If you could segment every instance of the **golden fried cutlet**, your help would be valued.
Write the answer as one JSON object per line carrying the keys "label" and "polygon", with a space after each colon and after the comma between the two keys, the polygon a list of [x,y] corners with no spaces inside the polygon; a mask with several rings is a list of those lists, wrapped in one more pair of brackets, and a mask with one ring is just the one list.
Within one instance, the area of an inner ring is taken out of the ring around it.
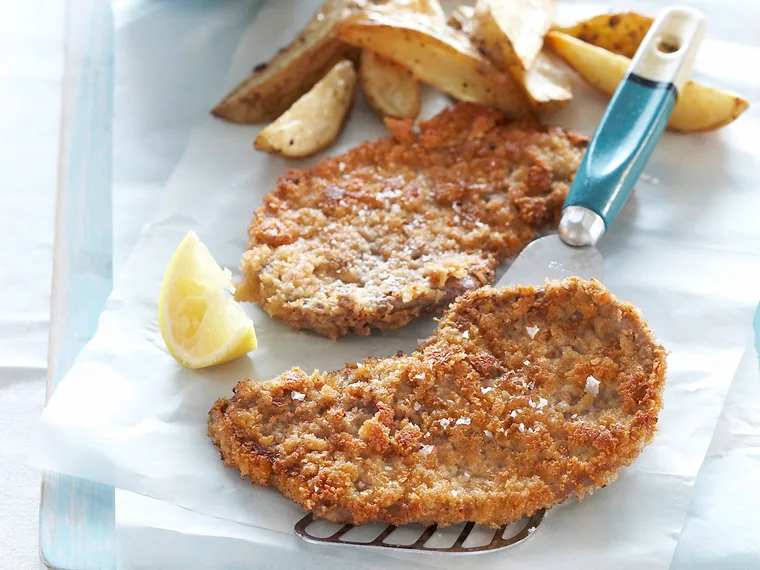
{"label": "golden fried cutlet", "polygon": [[232,398],[218,400],[209,414],[209,431],[227,467],[236,467],[256,485],[270,485],[317,516],[337,523],[413,523],[449,525],[468,520],[495,527],[611,483],[623,467],[631,464],[655,434],[666,370],[665,352],[634,307],[615,298],[598,282],[573,278],[539,287],[483,288],[460,297],[442,318],[435,334],[411,354],[382,359],[370,358],[335,372],[309,374],[295,368],[267,382],[240,381]]}
{"label": "golden fried cutlet", "polygon": [[326,159],[311,169],[288,171],[255,214],[249,230],[249,243],[241,264],[243,280],[237,287],[236,299],[257,302],[270,315],[298,328],[309,329],[334,339],[351,332],[365,336],[374,328],[382,330],[400,328],[415,317],[443,308],[458,295],[492,282],[497,264],[517,253],[542,230],[556,224],[570,182],[580,162],[588,139],[559,128],[508,122],[500,112],[463,102],[414,128],[411,121],[386,120],[393,135],[355,148],[342,156]]}

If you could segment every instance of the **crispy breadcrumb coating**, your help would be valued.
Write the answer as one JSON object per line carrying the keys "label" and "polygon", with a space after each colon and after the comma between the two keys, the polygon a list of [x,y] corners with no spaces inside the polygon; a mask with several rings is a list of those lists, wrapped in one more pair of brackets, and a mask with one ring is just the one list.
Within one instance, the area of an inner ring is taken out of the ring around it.
{"label": "crispy breadcrumb coating", "polygon": [[666,356],[636,308],[613,297],[600,282],[573,278],[539,287],[483,288],[460,297],[441,320],[436,333],[411,354],[382,359],[370,358],[335,372],[308,374],[296,367],[267,382],[240,381],[232,398],[218,400],[209,414],[209,432],[227,466],[236,468],[256,485],[270,485],[317,516],[338,523],[413,523],[449,525],[468,520],[495,527],[592,491],[613,481],[624,466],[630,465],[655,435],[666,371]]}
{"label": "crispy breadcrumb coating", "polygon": [[569,184],[581,160],[588,139],[555,127],[508,122],[499,111],[463,102],[420,124],[418,133],[410,121],[386,120],[393,135],[358,147],[341,156],[328,158],[309,170],[291,170],[279,179],[276,190],[267,196],[249,228],[249,244],[241,263],[243,281],[237,287],[236,299],[257,302],[270,315],[300,329],[310,329],[334,339],[351,332],[365,336],[373,329],[387,330],[402,327],[414,318],[441,309],[464,292],[492,283],[498,262],[515,255],[543,229],[556,225]]}

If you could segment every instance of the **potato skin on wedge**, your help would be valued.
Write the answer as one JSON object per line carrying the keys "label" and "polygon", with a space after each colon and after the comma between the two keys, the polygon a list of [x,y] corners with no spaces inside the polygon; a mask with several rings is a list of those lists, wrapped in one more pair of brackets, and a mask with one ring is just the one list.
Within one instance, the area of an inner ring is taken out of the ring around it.
{"label": "potato skin on wedge", "polygon": [[[683,132],[694,132],[715,130],[732,122],[748,108],[749,102],[737,94],[689,81],[679,95],[674,111],[668,123],[668,129]],[[631,59],[593,45],[564,33],[552,31],[547,34],[546,42],[549,47],[562,58],[590,84],[607,95],[612,95],[624,77],[631,63]]]}
{"label": "potato skin on wedge", "polygon": [[345,16],[363,6],[365,0],[326,0],[299,35],[268,62],[257,66],[252,75],[241,83],[211,111],[215,116],[235,123],[251,124],[271,121],[283,113],[300,97],[310,89],[337,63],[347,58],[356,58],[356,51],[336,38],[335,29]]}
{"label": "potato skin on wedge", "polygon": [[633,58],[643,39],[654,21],[654,18],[635,12],[624,12],[599,15],[572,25],[563,27],[559,26],[551,28],[555,31],[562,32],[588,43],[626,57]]}
{"label": "potato skin on wedge", "polygon": [[352,62],[346,59],[335,65],[311,90],[300,98],[280,117],[261,131],[255,140],[254,147],[258,150],[287,157],[299,158],[309,156],[329,146],[338,137],[353,102],[356,82],[356,75]]}

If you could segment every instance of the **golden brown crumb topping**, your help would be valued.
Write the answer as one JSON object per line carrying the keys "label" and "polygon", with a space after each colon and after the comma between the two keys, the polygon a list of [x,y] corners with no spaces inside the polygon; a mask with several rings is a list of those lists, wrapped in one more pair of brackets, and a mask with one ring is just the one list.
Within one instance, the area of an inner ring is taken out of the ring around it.
{"label": "golden brown crumb topping", "polygon": [[448,525],[467,520],[495,527],[610,483],[623,466],[630,465],[655,434],[666,370],[665,353],[634,306],[617,300],[600,283],[572,278],[538,288],[482,289],[463,295],[443,317],[435,334],[411,354],[382,359],[370,358],[335,372],[309,374],[296,368],[266,382],[240,381],[232,398],[219,400],[210,412],[209,431],[227,466],[235,467],[257,485],[271,485],[319,517],[342,523],[433,523]]}
{"label": "golden brown crumb topping", "polygon": [[386,120],[393,135],[358,147],[341,156],[327,159],[310,169],[288,171],[255,214],[249,230],[250,240],[241,264],[243,279],[237,290],[237,299],[257,302],[271,315],[297,328],[311,329],[334,339],[350,332],[367,335],[373,327],[381,330],[399,328],[415,317],[440,309],[461,293],[492,282],[497,263],[516,254],[542,230],[556,224],[569,184],[581,160],[588,139],[555,127],[508,122],[500,112],[463,102],[415,128],[411,121]]}

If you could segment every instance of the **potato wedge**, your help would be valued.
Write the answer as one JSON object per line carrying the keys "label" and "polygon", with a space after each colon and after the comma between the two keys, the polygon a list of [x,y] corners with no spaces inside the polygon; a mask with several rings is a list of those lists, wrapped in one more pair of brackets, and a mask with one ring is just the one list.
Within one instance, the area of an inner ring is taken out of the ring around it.
{"label": "potato wedge", "polygon": [[283,115],[262,130],[255,139],[254,147],[259,150],[288,157],[303,157],[311,155],[329,146],[337,137],[352,105],[355,91],[356,75],[352,61],[344,60],[337,64],[304,95],[297,100]]}
{"label": "potato wedge", "polygon": [[459,100],[481,103],[499,108],[510,118],[533,117],[534,112],[523,91],[510,75],[499,70],[476,50],[466,35],[428,17],[410,10],[402,10],[380,5],[369,7],[345,19],[338,27],[338,37],[348,43],[374,52],[411,70],[416,78],[435,87]]}
{"label": "potato wedge", "polygon": [[555,112],[569,103],[572,99],[571,83],[563,64],[550,50],[543,49],[537,56],[532,66],[525,74],[523,80],[523,86],[530,103],[540,117],[545,117]]}
{"label": "potato wedge", "polygon": [[[529,102],[539,116],[545,117],[561,108],[572,100],[571,85],[563,65],[554,54],[543,48],[536,56],[529,69],[514,77],[523,89]],[[501,46],[510,42],[503,31],[491,30],[492,34],[486,39],[476,35],[482,32],[484,28],[477,28],[472,21],[474,14],[474,8],[467,6],[460,6],[452,14],[449,19],[448,25],[459,29],[469,36],[474,45],[478,45]],[[498,67],[504,64],[504,58],[496,57],[492,61]],[[480,49],[488,58],[493,52],[492,48],[487,50],[481,47]],[[501,68],[506,72],[513,73],[509,68]]]}
{"label": "potato wedge", "polygon": [[359,84],[370,106],[380,115],[396,118],[414,118],[418,115],[420,108],[420,85],[409,70],[385,58],[367,50],[362,50],[359,69]]}
{"label": "potato wedge", "polygon": [[552,30],[562,32],[596,46],[629,58],[633,58],[640,44],[654,21],[654,18],[634,12],[624,12],[599,15],[567,27],[553,27]]}
{"label": "potato wedge", "polygon": [[[676,106],[668,124],[668,129],[684,132],[707,131],[717,129],[730,123],[740,116],[748,107],[748,101],[736,94],[689,81],[685,86],[678,99]],[[627,71],[632,59],[590,44],[564,33],[552,31],[548,33],[546,39],[547,45],[593,86],[608,95],[612,95]]]}
{"label": "potato wedge", "polygon": [[313,86],[337,63],[351,56],[352,49],[334,36],[337,24],[348,14],[364,5],[364,0],[326,0],[293,42],[283,49],[270,62],[256,66],[252,75],[240,84],[211,111],[213,115],[232,122],[246,124],[270,121],[280,115]]}
{"label": "potato wedge", "polygon": [[470,27],[474,12],[474,7],[465,5],[458,6],[451,12],[447,21],[447,25],[454,29],[463,31],[469,35],[471,31]]}
{"label": "potato wedge", "polygon": [[543,38],[550,28],[554,19],[556,10],[554,0],[477,0],[471,22],[472,29],[470,35],[473,43],[493,62],[502,70],[509,70],[515,78],[521,79],[526,72],[530,69],[543,46]]}
{"label": "potato wedge", "polygon": [[[359,84],[370,106],[383,117],[404,118],[414,118],[418,115],[420,107],[420,88],[419,83],[408,69],[369,51],[362,49],[359,68]],[[438,0],[387,0],[379,4],[389,5],[401,9],[411,10],[429,16],[439,23],[445,21],[445,15]]]}

